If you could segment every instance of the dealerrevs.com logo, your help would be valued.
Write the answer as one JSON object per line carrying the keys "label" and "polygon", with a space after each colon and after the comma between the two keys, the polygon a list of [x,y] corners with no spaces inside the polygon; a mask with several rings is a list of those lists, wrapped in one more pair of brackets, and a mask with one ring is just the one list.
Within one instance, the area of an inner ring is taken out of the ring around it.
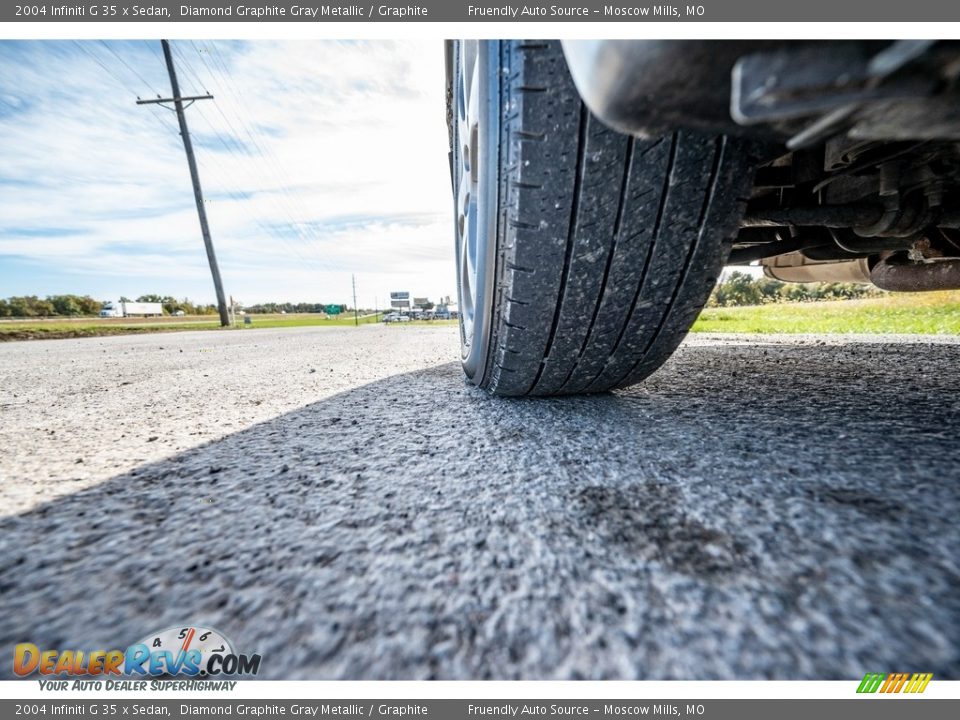
{"label": "dealerrevs.com logo", "polygon": [[32,675],[77,677],[84,676],[207,677],[249,675],[256,675],[259,670],[261,658],[258,654],[249,655],[236,653],[230,641],[221,633],[213,629],[199,626],[178,626],[148,635],[139,642],[120,650],[42,649],[31,643],[19,643],[14,650],[13,671],[19,678]]}

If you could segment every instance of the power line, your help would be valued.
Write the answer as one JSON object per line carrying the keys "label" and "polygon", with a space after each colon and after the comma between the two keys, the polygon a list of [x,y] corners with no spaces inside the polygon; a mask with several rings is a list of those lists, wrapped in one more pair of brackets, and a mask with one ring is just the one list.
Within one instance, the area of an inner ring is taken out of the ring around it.
{"label": "power line", "polygon": [[[218,112],[224,120],[232,133],[231,139],[238,150],[243,156],[248,156],[246,149],[241,146],[238,138],[241,134],[233,123],[216,101],[214,105]],[[238,115],[237,121],[243,128],[251,143],[265,160],[269,160],[269,154],[257,141],[250,130],[242,115]],[[289,194],[286,184],[281,182],[277,185],[289,201]],[[204,87],[208,86],[196,74],[191,67],[191,72],[200,84]],[[287,210],[292,222],[296,222],[292,213],[288,212],[293,208],[289,206]],[[215,133],[215,126],[207,119],[208,124]],[[226,84],[221,82],[221,89],[226,89]],[[208,70],[209,66],[201,56],[201,58]],[[190,67],[189,63],[184,59],[185,66]],[[179,50],[179,56],[183,58],[183,52]],[[191,42],[196,49],[196,44]]]}
{"label": "power line", "polygon": [[[307,218],[309,214],[299,198],[290,192],[288,183],[283,182],[284,171],[268,143],[265,148],[256,138],[256,132],[251,130],[242,113],[238,117],[238,121],[253,145],[268,164],[272,163],[272,169],[276,176],[278,189],[287,205],[289,214],[292,220],[297,213]],[[220,66],[217,72],[207,63],[200,48],[191,40],[192,45],[204,64],[214,76],[219,76],[218,84],[232,96],[238,106],[243,108],[246,104],[242,97],[242,93],[233,82],[229,71],[218,47],[211,43],[210,47],[213,52],[207,52],[215,66]],[[298,231],[303,239],[315,247],[318,251],[323,252],[322,248],[315,245],[315,236],[308,235],[300,226],[298,221]],[[225,116],[218,103],[215,103],[219,112]]]}
{"label": "power line", "polygon": [[[131,96],[137,96],[134,90],[132,90],[122,78],[96,56],[94,52],[78,41],[72,40],[73,44],[82,52],[89,57],[111,78],[115,81],[118,86]],[[165,131],[170,132],[175,139],[178,146],[180,145],[180,139],[178,133],[166,124],[156,108],[151,106],[151,116],[163,127]]]}
{"label": "power line", "polygon": [[219,161],[215,161],[211,156],[200,164],[206,168],[208,163],[219,171],[218,176],[221,181],[222,191],[230,197],[245,214],[247,218],[263,232],[279,242],[313,270],[316,272],[320,271],[309,257],[302,255],[297,248],[273,226],[265,223],[262,219],[257,217],[250,209],[249,203],[234,190],[230,189],[230,183],[224,180],[232,175]]}
{"label": "power line", "polygon": [[[239,161],[243,159],[255,173],[257,170],[248,154],[244,152],[234,137],[228,136],[239,150],[239,155],[217,130],[208,117],[198,107],[198,113],[210,128],[212,134],[230,155]],[[300,235],[301,239],[306,239],[298,221],[290,215],[289,210],[282,207],[277,200],[268,193],[267,198],[281,214],[287,216],[290,226]],[[271,233],[273,237],[278,238],[299,257],[311,266],[314,270],[318,270],[311,259],[301,254],[283,235],[278,235],[275,231]],[[327,266],[326,270],[333,270]]]}
{"label": "power line", "polygon": [[134,68],[124,60],[122,56],[118,53],[103,40],[99,40],[99,43],[109,51],[117,60],[140,80],[144,86],[151,88],[152,91],[159,96],[159,94],[149,81],[148,81]]}

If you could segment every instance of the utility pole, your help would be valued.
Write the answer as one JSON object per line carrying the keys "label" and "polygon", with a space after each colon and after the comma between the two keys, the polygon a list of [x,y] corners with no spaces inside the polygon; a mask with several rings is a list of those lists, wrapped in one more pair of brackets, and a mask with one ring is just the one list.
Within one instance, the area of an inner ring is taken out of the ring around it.
{"label": "utility pole", "polygon": [[[208,224],[196,161],[184,111],[188,107],[198,100],[214,99],[212,95],[182,97],[180,91],[169,41],[161,40],[166,65],[170,80],[173,97],[165,99],[159,98],[155,100],[137,100],[137,105],[150,104],[162,104],[173,103],[176,111],[193,187],[203,239],[216,293],[221,326],[226,327],[230,325],[227,303]],[[188,103],[185,107],[184,102]]]}
{"label": "utility pole", "polygon": [[356,294],[356,286],[355,275],[352,275],[353,300],[354,308],[355,322],[355,326],[358,326],[358,312]]}

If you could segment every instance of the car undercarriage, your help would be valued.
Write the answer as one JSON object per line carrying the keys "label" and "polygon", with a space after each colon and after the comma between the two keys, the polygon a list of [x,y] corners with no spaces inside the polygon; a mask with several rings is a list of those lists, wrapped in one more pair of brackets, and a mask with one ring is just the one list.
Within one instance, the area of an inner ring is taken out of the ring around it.
{"label": "car undercarriage", "polygon": [[960,97],[956,88],[960,67],[960,43],[905,40],[890,42],[865,41],[819,42],[703,42],[571,41],[564,45],[573,76],[590,109],[615,128],[644,137],[683,127],[749,138],[759,161],[751,193],[727,260],[729,265],[761,264],[768,276],[791,282],[866,282],[894,292],[960,288]]}

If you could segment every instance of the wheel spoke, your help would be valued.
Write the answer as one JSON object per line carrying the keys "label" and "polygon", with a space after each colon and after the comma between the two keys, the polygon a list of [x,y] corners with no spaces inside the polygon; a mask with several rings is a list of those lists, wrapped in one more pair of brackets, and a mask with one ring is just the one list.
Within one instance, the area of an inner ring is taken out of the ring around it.
{"label": "wheel spoke", "polygon": [[460,311],[463,324],[464,344],[469,345],[472,338],[474,315],[477,303],[478,233],[477,222],[478,218],[479,148],[479,126],[481,110],[479,106],[479,50],[477,41],[464,41],[461,46],[457,94],[458,101],[457,138],[459,145],[460,162],[458,168],[457,199],[457,224],[460,283]]}

